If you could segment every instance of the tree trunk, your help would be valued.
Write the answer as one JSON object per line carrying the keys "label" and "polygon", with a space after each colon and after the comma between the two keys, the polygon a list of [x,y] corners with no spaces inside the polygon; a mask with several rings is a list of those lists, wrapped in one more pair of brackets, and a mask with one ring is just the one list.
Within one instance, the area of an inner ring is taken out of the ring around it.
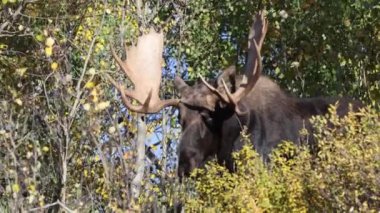
{"label": "tree trunk", "polygon": [[162,123],[162,132],[163,136],[162,143],[162,171],[165,177],[167,173],[167,149],[168,149],[167,145],[168,133],[167,128],[168,130],[167,124],[168,120],[168,116],[165,110],[163,110]]}
{"label": "tree trunk", "polygon": [[147,127],[143,115],[138,115],[137,122],[137,135],[136,146],[137,154],[135,166],[135,172],[136,172],[135,176],[132,181],[131,185],[131,189],[133,198],[137,199],[139,197],[141,188],[142,181],[144,176],[145,164],[145,143],[147,131]]}

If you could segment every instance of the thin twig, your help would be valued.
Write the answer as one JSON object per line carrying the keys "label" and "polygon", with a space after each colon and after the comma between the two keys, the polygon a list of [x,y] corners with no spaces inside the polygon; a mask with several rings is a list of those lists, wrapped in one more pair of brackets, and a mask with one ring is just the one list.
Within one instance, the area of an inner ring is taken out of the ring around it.
{"label": "thin twig", "polygon": [[[98,29],[94,35],[93,39],[92,39],[88,53],[86,57],[86,58],[83,69],[82,70],[81,75],[78,81],[76,88],[76,92],[77,92],[75,101],[69,115],[70,118],[73,118],[77,111],[81,96],[83,92],[81,85],[84,78],[85,72],[86,74],[88,64],[91,57],[91,56],[96,39],[104,23],[106,12],[104,11],[102,19]],[[71,123],[70,124],[69,126],[71,126]],[[72,122],[74,120],[70,121]]]}
{"label": "thin twig", "polygon": [[26,6],[26,4],[35,2],[37,0],[25,0],[25,1],[21,3],[12,15],[12,17],[11,15],[12,21],[7,21],[0,25],[0,35],[3,31],[7,26],[15,21],[21,13],[22,9]]}
{"label": "thin twig", "polygon": [[56,202],[48,204],[44,206],[30,209],[27,211],[32,212],[37,211],[45,209],[47,209],[56,205],[58,205],[63,208],[66,212],[73,213],[76,211],[70,209],[63,203],[59,200],[56,201]]}

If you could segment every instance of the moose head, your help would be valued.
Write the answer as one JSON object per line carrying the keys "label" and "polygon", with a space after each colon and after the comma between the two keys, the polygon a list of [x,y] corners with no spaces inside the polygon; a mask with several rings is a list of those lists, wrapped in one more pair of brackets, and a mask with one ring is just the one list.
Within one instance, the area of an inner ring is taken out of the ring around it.
{"label": "moose head", "polygon": [[[232,151],[241,146],[240,135],[243,126],[247,127],[248,131],[252,136],[252,142],[255,148],[265,159],[273,148],[283,140],[290,140],[300,144],[299,130],[304,127],[309,128],[308,119],[313,115],[326,113],[329,104],[334,103],[334,100],[320,98],[307,100],[294,98],[287,95],[271,80],[265,76],[261,76],[262,66],[260,53],[269,24],[261,11],[256,16],[251,28],[248,43],[247,59],[242,75],[236,75],[236,68],[232,66],[225,69],[217,79],[208,82],[200,76],[200,81],[192,86],[187,85],[184,80],[177,76],[174,81],[175,88],[180,93],[180,99],[160,100],[159,93],[162,71],[163,33],[152,30],[147,34],[140,36],[136,46],[126,47],[127,60],[122,60],[112,47],[112,53],[115,60],[134,85],[134,90],[128,90],[110,78],[111,82],[120,93],[123,103],[129,110],[141,113],[156,113],[166,106],[173,106],[179,108],[179,119],[182,129],[182,134],[179,146],[178,176],[188,175],[194,168],[201,167],[207,160],[211,156],[217,155],[219,163],[225,163],[229,169],[233,171],[233,164],[231,156]],[[139,105],[132,104],[131,100],[135,100]]]}

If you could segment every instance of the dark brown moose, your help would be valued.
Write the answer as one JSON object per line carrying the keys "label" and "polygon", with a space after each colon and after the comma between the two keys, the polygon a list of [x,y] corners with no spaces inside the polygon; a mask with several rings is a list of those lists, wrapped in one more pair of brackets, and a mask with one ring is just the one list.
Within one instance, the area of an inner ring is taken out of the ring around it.
{"label": "dark brown moose", "polygon": [[[271,150],[284,140],[289,140],[299,144],[303,142],[298,132],[303,128],[311,130],[309,119],[312,115],[327,114],[328,106],[339,101],[338,114],[343,115],[348,112],[348,106],[351,100],[344,98],[317,98],[303,99],[292,97],[283,92],[276,83],[261,74],[262,66],[260,53],[268,27],[268,22],[261,12],[256,15],[251,31],[248,44],[248,53],[243,75],[235,75],[236,69],[232,66],[224,70],[222,74],[214,81],[206,82],[201,76],[201,81],[192,86],[187,85],[179,76],[175,78],[175,86],[180,95],[180,99],[161,100],[158,95],[160,86],[162,70],[163,34],[152,30],[148,33],[139,37],[137,46],[126,48],[127,59],[123,61],[112,48],[113,56],[120,67],[134,84],[134,90],[128,90],[110,78],[111,82],[120,93],[123,102],[129,110],[142,113],[155,113],[167,106],[174,106],[179,108],[179,120],[182,127],[182,134],[179,146],[178,176],[188,175],[195,168],[202,166],[208,158],[216,155],[219,162],[225,164],[229,170],[233,170],[233,163],[231,157],[231,152],[241,146],[240,135],[242,128],[246,126],[255,150],[266,159]],[[132,105],[131,99],[136,100],[139,105]]]}

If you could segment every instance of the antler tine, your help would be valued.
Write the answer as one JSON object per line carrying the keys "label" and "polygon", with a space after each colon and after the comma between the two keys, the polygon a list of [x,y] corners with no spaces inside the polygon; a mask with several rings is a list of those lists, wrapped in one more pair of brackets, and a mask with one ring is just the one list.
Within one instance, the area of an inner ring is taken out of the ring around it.
{"label": "antler tine", "polygon": [[214,93],[225,102],[228,103],[228,97],[224,97],[226,96],[224,95],[218,90],[207,82],[199,73],[198,76],[201,80],[206,86],[208,89]]}
{"label": "antler tine", "polygon": [[[125,87],[115,81],[109,74],[105,73],[105,75],[107,78],[120,93],[123,101],[125,105],[129,108],[129,106],[135,106],[131,104],[127,97],[131,98],[136,99],[133,93],[133,91],[128,90],[124,88]],[[140,101],[139,104],[141,104]]]}
{"label": "antler tine", "polygon": [[[152,92],[150,92],[147,98],[144,103],[140,103],[135,97],[133,91],[128,90],[124,88],[125,87],[121,85],[116,82],[110,75],[106,73],[105,75],[108,79],[114,86],[119,92],[122,99],[123,104],[130,110],[139,113],[145,113],[150,114],[159,112],[162,108],[164,108],[168,106],[177,106],[181,100],[177,99],[161,100],[154,106],[155,107],[149,108],[149,104],[151,100],[152,94]],[[131,98],[136,100],[140,105],[133,105],[130,101]]]}
{"label": "antler tine", "polygon": [[226,92],[228,99],[228,103],[229,101],[232,105],[236,106],[237,104],[234,100],[232,93],[230,92],[224,80],[225,79],[220,80],[222,81],[223,87]]}
{"label": "antler tine", "polygon": [[117,63],[128,77],[130,74],[130,72],[127,64],[125,60],[124,62],[118,55],[115,50],[113,46],[111,44],[111,50],[113,58],[115,59]]}

